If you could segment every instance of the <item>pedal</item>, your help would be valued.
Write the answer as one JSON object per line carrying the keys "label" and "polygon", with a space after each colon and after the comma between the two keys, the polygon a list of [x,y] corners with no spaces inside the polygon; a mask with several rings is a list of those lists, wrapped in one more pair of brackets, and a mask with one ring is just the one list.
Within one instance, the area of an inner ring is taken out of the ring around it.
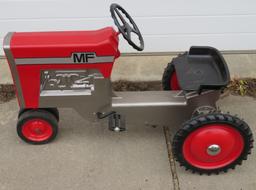
{"label": "pedal", "polygon": [[125,124],[125,120],[124,116],[123,116],[119,114],[116,113],[109,116],[109,130],[116,132],[121,132],[126,130]]}

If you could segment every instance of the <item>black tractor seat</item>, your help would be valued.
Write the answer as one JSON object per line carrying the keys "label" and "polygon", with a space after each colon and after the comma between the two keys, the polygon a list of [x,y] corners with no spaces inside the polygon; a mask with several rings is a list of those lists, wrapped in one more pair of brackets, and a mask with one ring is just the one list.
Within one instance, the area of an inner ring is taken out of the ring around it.
{"label": "black tractor seat", "polygon": [[189,51],[183,54],[178,56],[177,58],[173,59],[173,61],[177,75],[178,80],[181,88],[186,91],[201,91],[205,89],[212,89],[216,90],[221,89],[227,86],[230,80],[230,76],[228,68],[226,63],[223,57],[220,52],[216,49],[212,47],[192,46]]}

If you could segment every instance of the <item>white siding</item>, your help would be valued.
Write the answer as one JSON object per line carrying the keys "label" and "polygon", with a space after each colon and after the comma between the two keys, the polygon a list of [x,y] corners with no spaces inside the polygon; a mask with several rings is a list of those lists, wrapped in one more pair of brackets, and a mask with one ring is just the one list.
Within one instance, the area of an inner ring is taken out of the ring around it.
{"label": "white siding", "polygon": [[[142,0],[116,0],[116,2],[122,5],[134,18],[141,30],[145,40],[146,52],[179,51],[187,50],[192,45],[209,45],[214,46],[222,50],[252,50],[256,49],[256,0],[192,0],[160,0],[156,1]],[[109,5],[114,1],[106,0],[95,0],[91,1],[81,0],[0,0],[0,43],[2,44],[3,37],[9,31],[36,31],[59,30],[84,30],[97,29],[106,26],[114,26],[109,10]],[[125,41],[121,40],[120,49],[124,52],[129,52],[133,51]],[[0,50],[0,54],[4,53]]]}

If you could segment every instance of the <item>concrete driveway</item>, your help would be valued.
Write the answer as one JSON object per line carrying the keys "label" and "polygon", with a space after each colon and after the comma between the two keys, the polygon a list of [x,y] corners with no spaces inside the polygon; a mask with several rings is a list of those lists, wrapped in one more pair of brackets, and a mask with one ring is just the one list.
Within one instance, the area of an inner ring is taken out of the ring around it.
{"label": "concrete driveway", "polygon": [[[193,189],[214,189],[251,190],[256,189],[256,159],[255,151],[250,155],[248,160],[234,170],[231,170],[227,173],[209,176],[203,175],[193,174],[179,167],[173,160],[169,161],[168,154],[163,128],[159,127],[155,129],[144,126],[128,126],[128,131],[121,133],[114,133],[109,131],[104,123],[90,123],[84,120],[72,110],[66,109],[59,110],[61,114],[60,129],[58,137],[53,143],[40,146],[29,145],[21,141],[16,134],[16,128],[17,106],[16,99],[8,102],[0,104],[0,190],[43,190],[54,189],[68,190],[72,189],[77,190],[83,189],[94,190],[140,190],[144,189],[149,190],[165,190],[180,189],[184,190]],[[256,119],[255,115],[256,101],[251,98],[229,96],[219,102],[222,110],[229,110],[231,113],[238,114],[246,120],[252,128],[254,134],[256,134]],[[171,128],[169,133],[173,134],[174,132]]]}
{"label": "concrete driveway", "polygon": [[169,170],[169,164],[165,140],[162,128],[153,129],[153,128],[129,126],[129,131],[122,133],[114,133],[109,131],[106,126],[96,123],[89,123],[82,119],[76,112],[66,109],[60,111],[61,117],[60,126],[60,131],[57,139],[52,143],[46,145],[36,146],[24,143],[17,137],[16,132],[17,104],[15,100],[0,105],[0,165],[0,189],[15,190],[54,190],[58,189],[63,190],[104,190],[118,190],[123,189],[136,190],[142,189],[163,190],[172,189],[171,174]]}

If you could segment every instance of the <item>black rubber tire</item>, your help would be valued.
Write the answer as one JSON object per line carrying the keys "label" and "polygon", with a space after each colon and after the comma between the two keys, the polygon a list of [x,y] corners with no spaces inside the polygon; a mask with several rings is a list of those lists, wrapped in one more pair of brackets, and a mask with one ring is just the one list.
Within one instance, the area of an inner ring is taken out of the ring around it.
{"label": "black rubber tire", "polygon": [[[60,115],[59,117],[59,112],[57,108],[40,108],[41,110],[45,110],[53,114],[59,123]],[[18,118],[24,113],[27,111],[32,110],[34,109],[20,109],[19,113],[18,114]],[[36,108],[35,110],[37,110]]]}
{"label": "black rubber tire", "polygon": [[45,110],[53,114],[59,123],[60,115],[59,117],[59,112],[57,108],[42,108]]}
{"label": "black rubber tire", "polygon": [[22,108],[19,110],[18,117],[19,119],[21,115],[27,111],[31,110],[33,109],[26,109]]}
{"label": "black rubber tire", "polygon": [[[200,174],[207,174],[209,175],[213,173],[217,174],[220,172],[227,172],[229,168],[235,169],[236,165],[241,165],[243,160],[247,159],[248,154],[251,154],[251,150],[253,147],[253,135],[248,125],[243,121],[237,117],[228,114],[214,113],[203,115],[193,118],[185,123],[181,129],[179,129],[173,139],[172,148],[173,153],[176,159],[180,164],[182,166],[187,170],[191,170],[194,174],[196,172]],[[183,155],[183,151],[182,150],[184,142],[188,135],[199,128],[200,128],[207,124],[211,124],[216,123],[227,124],[235,128],[240,133],[243,138],[244,142],[244,148],[241,154],[236,160],[229,164],[221,168],[208,170],[209,169],[203,169],[195,167],[186,161]]]}
{"label": "black rubber tire", "polygon": [[167,90],[174,90],[171,88],[170,81],[172,76],[175,71],[175,68],[173,63],[171,62],[170,62],[165,69],[162,77],[162,86],[163,90],[169,91]]}
{"label": "black rubber tire", "polygon": [[[52,141],[56,138],[58,131],[58,123],[56,118],[52,113],[47,111],[43,109],[35,109],[31,110],[28,110],[22,113],[19,118],[17,124],[17,133],[20,138],[27,143],[37,145],[50,143]],[[31,119],[36,119],[34,118],[39,118],[46,121],[47,122],[51,125],[53,133],[52,134],[48,139],[41,141],[33,141],[25,137],[22,132],[22,129],[26,121],[30,120]]]}

